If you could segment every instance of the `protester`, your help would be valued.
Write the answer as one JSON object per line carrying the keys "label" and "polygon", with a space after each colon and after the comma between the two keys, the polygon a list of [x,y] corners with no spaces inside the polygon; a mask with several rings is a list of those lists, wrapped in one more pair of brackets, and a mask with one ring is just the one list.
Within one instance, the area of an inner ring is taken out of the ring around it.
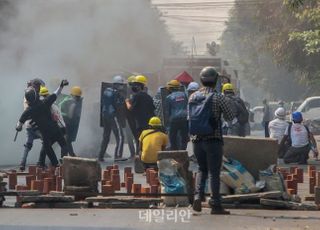
{"label": "protester", "polygon": [[[314,153],[314,157],[318,157],[317,143],[316,142],[313,135],[309,130],[307,126],[303,125],[303,115],[299,112],[294,112],[292,115],[292,124],[289,125],[286,130],[283,138],[280,144],[280,149],[284,148],[285,143],[288,141],[290,144],[288,149],[285,153],[283,157],[284,163],[291,163],[306,164],[309,157],[309,152],[312,146]],[[282,158],[281,154],[279,157]]]}
{"label": "protester", "polygon": [[[52,148],[52,144],[56,142],[60,145],[62,154],[63,156],[67,155],[68,151],[67,145],[59,127],[56,121],[53,119],[51,109],[52,104],[54,103],[57,97],[61,92],[64,86],[68,85],[68,81],[63,80],[60,85],[58,89],[52,94],[46,98],[42,100],[39,99],[39,95],[37,91],[32,87],[27,88],[25,92],[25,97],[28,104],[28,108],[22,114],[16,127],[16,129],[18,132],[22,131],[23,124],[28,120],[32,120],[41,134],[43,143],[42,149],[49,158],[53,166],[58,166],[59,163],[54,152]],[[45,167],[45,158],[42,158],[39,163],[39,167]]]}
{"label": "protester", "polygon": [[136,151],[136,155],[140,154],[139,153],[139,138],[142,131],[148,128],[148,122],[150,118],[154,116],[154,112],[155,108],[154,106],[152,97],[145,92],[146,85],[146,77],[141,75],[137,75],[131,84],[131,88],[133,92],[129,99],[126,100],[127,109],[131,112],[135,122],[135,130],[133,130],[133,134],[134,134],[137,145]]}
{"label": "protester", "polygon": [[263,102],[263,117],[262,122],[264,129],[265,133],[265,137],[267,138],[270,137],[269,130],[269,123],[271,119],[270,110],[269,104],[268,103],[266,99],[264,99]]}
{"label": "protester", "polygon": [[199,166],[196,181],[195,196],[193,206],[194,211],[201,211],[201,201],[205,200],[205,194],[206,180],[210,179],[210,187],[212,192],[210,205],[212,206],[211,214],[231,214],[221,206],[220,185],[220,173],[222,161],[223,149],[223,139],[221,131],[221,114],[223,114],[225,120],[229,121],[234,119],[234,116],[224,96],[217,92],[215,89],[219,76],[216,70],[212,67],[205,67],[200,74],[200,78],[201,82],[204,87],[192,95],[189,100],[189,130],[193,146],[193,150]]}
{"label": "protester", "polygon": [[170,150],[186,150],[188,141],[189,141],[188,132],[187,110],[188,100],[187,96],[185,92],[180,90],[180,83],[176,80],[172,80],[167,83],[167,88],[170,93],[166,98],[164,107],[164,111],[165,115],[168,120],[167,125],[167,129],[169,133],[170,145]]}
{"label": "protester", "polygon": [[164,151],[168,143],[168,136],[165,134],[164,129],[162,126],[160,118],[156,117],[152,117],[149,121],[149,128],[143,131],[140,136],[139,139],[140,156],[141,160],[144,165],[145,170],[148,168],[153,168],[157,169],[157,156],[159,151]]}
{"label": "protester", "polygon": [[[118,117],[125,118],[125,114],[119,114],[119,110],[121,110],[121,108],[125,109],[125,102],[123,97],[120,93],[117,85],[125,83],[121,76],[115,76],[113,79],[113,83],[115,87],[107,87],[104,91],[102,99],[102,115],[104,132],[103,133],[103,138],[100,149],[99,158],[98,156],[99,161],[103,162],[105,154],[110,140],[111,130],[115,137],[116,141],[116,145],[114,155],[114,160],[116,161],[122,158],[123,152],[124,140],[123,127],[123,123],[121,127],[120,118]],[[126,121],[122,121],[122,123]]]}
{"label": "protester", "polygon": [[[32,149],[34,140],[39,139],[41,139],[41,135],[39,131],[35,128],[33,128],[31,124],[30,125],[31,120],[27,120],[29,121],[26,121],[26,131],[27,135],[26,142],[24,145],[24,150],[22,159],[20,163],[19,169],[22,171],[26,170],[25,169],[28,155],[31,150]],[[31,87],[35,89],[35,91],[39,94],[41,85],[42,86],[45,86],[45,82],[40,79],[36,78],[27,82],[27,87]],[[27,102],[26,98],[24,98],[24,110],[26,110],[29,106]]]}
{"label": "protester", "polygon": [[246,128],[249,124],[249,112],[248,112],[244,102],[241,98],[236,96],[235,93],[233,85],[231,83],[227,83],[223,85],[222,91],[229,106],[231,108],[234,115],[237,119],[237,123],[232,123],[231,121],[227,122],[228,126],[228,129],[227,134],[230,135],[245,137],[246,135]]}
{"label": "protester", "polygon": [[74,86],[71,90],[70,96],[65,97],[59,104],[66,126],[66,139],[69,151],[68,151],[71,156],[76,156],[72,143],[76,140],[78,132],[80,121],[82,109],[82,100],[83,102],[82,92],[81,88],[78,86]]}
{"label": "protester", "polygon": [[281,141],[289,124],[285,121],[286,115],[285,109],[281,107],[277,109],[274,114],[275,118],[275,119],[270,122],[269,125],[269,129],[270,137],[273,138],[277,139],[279,144],[280,144]]}

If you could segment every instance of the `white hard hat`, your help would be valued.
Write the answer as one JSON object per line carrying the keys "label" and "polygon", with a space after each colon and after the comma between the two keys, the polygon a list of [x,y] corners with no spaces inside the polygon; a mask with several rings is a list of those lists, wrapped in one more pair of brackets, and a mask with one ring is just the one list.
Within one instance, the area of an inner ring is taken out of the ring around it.
{"label": "white hard hat", "polygon": [[274,114],[276,117],[282,119],[280,118],[284,119],[286,115],[286,112],[284,108],[281,107],[277,109]]}
{"label": "white hard hat", "polygon": [[199,84],[196,82],[192,82],[188,85],[187,90],[190,91],[197,91],[199,88]]}
{"label": "white hard hat", "polygon": [[115,76],[113,78],[113,83],[117,83],[122,84],[125,82],[123,77],[119,75]]}

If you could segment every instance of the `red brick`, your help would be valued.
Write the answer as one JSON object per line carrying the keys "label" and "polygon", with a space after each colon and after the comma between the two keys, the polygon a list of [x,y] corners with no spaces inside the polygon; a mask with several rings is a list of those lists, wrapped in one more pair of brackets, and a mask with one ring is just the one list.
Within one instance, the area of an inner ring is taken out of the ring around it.
{"label": "red brick", "polygon": [[43,193],[47,194],[52,190],[53,184],[53,178],[44,178],[43,187]]}
{"label": "red brick", "polygon": [[294,166],[295,167],[290,167],[290,174],[295,174],[296,170],[298,167]]}
{"label": "red brick", "polygon": [[298,183],[303,183],[304,181],[304,172],[302,168],[297,168],[295,174],[297,175]]}
{"label": "red brick", "polygon": [[313,165],[308,165],[308,173],[309,177],[312,177],[311,172],[311,171],[316,170],[316,167]]}
{"label": "red brick", "polygon": [[314,188],[315,196],[315,203],[318,205],[320,205],[320,187],[316,187]]}
{"label": "red brick", "polygon": [[318,171],[317,174],[317,179],[316,182],[317,180],[316,186],[319,187],[320,187],[320,171]]}
{"label": "red brick", "polygon": [[[142,188],[141,184],[133,184],[132,191],[134,194],[140,194],[141,192],[141,186]],[[137,196],[139,195],[134,195]]]}
{"label": "red brick", "polygon": [[150,193],[153,194],[158,194],[159,192],[159,186],[155,185],[153,186],[151,186],[151,190]]}
{"label": "red brick", "polygon": [[62,191],[62,176],[57,176],[56,179],[56,189],[54,190],[58,191]]}
{"label": "red brick", "polygon": [[111,180],[111,174],[110,170],[103,170],[102,173],[103,175],[102,176],[103,180]]}
{"label": "red brick", "polygon": [[15,188],[15,190],[19,191],[23,191],[28,190],[28,187],[24,185],[16,185]]}
{"label": "red brick", "polygon": [[120,183],[120,175],[118,174],[113,174],[112,177],[112,184],[114,188],[115,191],[120,191],[121,188]]}
{"label": "red brick", "polygon": [[43,180],[33,180],[31,183],[31,190],[36,190],[42,193],[43,191]]}
{"label": "red brick", "polygon": [[119,171],[119,165],[115,164],[111,167],[113,167],[113,169],[118,169]]}
{"label": "red brick", "polygon": [[133,178],[131,177],[127,177],[126,184],[127,193],[130,194],[131,194],[133,187],[132,189],[133,183]]}
{"label": "red brick", "polygon": [[26,178],[26,185],[29,191],[31,188],[31,182],[32,180],[36,180],[36,176],[32,175],[28,175],[24,178]]}
{"label": "red brick", "polygon": [[314,194],[315,182],[316,182],[315,179],[316,178],[310,177],[309,180],[309,192],[310,194]]}
{"label": "red brick", "polygon": [[31,175],[36,176],[37,166],[35,165],[32,165],[28,166],[28,171],[29,175]]}
{"label": "red brick", "polygon": [[8,186],[10,190],[14,190],[16,185],[17,185],[17,176],[16,171],[10,171],[12,172],[8,173]]}
{"label": "red brick", "polygon": [[102,195],[105,196],[109,196],[114,195],[114,193],[113,186],[111,185],[103,185],[102,188]]}
{"label": "red brick", "polygon": [[126,183],[125,182],[121,182],[121,188],[125,188],[126,187]]}

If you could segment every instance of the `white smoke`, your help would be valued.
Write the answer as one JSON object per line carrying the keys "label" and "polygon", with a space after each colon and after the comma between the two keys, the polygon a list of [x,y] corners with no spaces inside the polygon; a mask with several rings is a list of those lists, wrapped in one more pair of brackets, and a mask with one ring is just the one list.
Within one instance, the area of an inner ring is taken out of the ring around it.
{"label": "white smoke", "polygon": [[[25,140],[25,132],[20,132],[17,143],[13,143],[15,125],[23,109],[22,104],[23,93],[27,80],[37,77],[42,78],[47,84],[51,92],[58,85],[60,79],[67,78],[71,85],[80,85],[84,90],[84,107],[78,140],[75,146],[76,152],[93,155],[97,153],[90,153],[84,152],[101,141],[101,129],[93,129],[94,124],[98,127],[98,107],[93,105],[99,101],[99,88],[102,81],[107,81],[111,79],[112,74],[125,71],[146,72],[155,72],[161,69],[162,58],[170,53],[171,41],[165,27],[158,19],[156,9],[151,9],[149,0],[49,0],[40,0],[14,1],[0,5],[1,15],[6,15],[0,17],[0,63],[2,86],[0,92],[0,106],[2,113],[0,133],[0,165],[17,164],[20,160]],[[34,149],[31,154],[33,163],[38,155],[38,150]]]}

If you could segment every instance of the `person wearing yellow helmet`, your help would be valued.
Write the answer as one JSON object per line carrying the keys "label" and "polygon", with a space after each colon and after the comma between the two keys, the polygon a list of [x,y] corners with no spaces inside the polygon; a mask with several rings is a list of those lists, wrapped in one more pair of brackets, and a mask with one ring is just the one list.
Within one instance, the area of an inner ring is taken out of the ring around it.
{"label": "person wearing yellow helmet", "polygon": [[185,91],[180,90],[181,86],[180,82],[176,80],[172,80],[167,83],[167,88],[170,94],[166,98],[164,102],[164,112],[165,116],[168,120],[166,127],[169,132],[170,146],[170,150],[186,150],[188,141],[189,141],[188,132],[187,109],[188,101],[188,97]]}
{"label": "person wearing yellow helmet", "polygon": [[142,162],[146,171],[147,168],[153,168],[157,169],[157,155],[159,151],[164,151],[168,143],[168,137],[165,133],[160,119],[159,117],[151,117],[148,123],[149,127],[149,128],[145,129],[141,134],[139,138],[139,147],[140,153],[139,155]]}
{"label": "person wearing yellow helmet", "polygon": [[[62,80],[58,89],[52,94],[48,96],[42,100],[40,100],[35,89],[30,86],[25,92],[25,96],[28,102],[28,107],[22,114],[16,127],[16,131],[22,131],[23,124],[28,120],[32,120],[41,134],[42,140],[42,148],[41,152],[46,153],[44,154],[40,154],[38,165],[41,167],[45,167],[45,155],[49,157],[51,164],[55,167],[59,165],[57,158],[51,146],[56,142],[60,145],[62,154],[67,154],[68,152],[67,145],[59,127],[56,121],[52,117],[51,108],[53,104],[56,100],[58,95],[61,94],[62,89],[68,84],[68,80]],[[39,89],[40,92],[40,86]]]}
{"label": "person wearing yellow helmet", "polygon": [[142,131],[148,127],[148,122],[150,118],[154,116],[155,106],[154,106],[152,97],[145,91],[146,78],[141,75],[137,75],[131,86],[132,92],[133,92],[130,96],[126,101],[127,108],[134,121],[135,125],[130,125],[133,130],[132,131],[136,141],[136,155],[138,154],[139,146],[138,147],[139,141],[139,137]]}
{"label": "person wearing yellow helmet", "polygon": [[239,136],[243,137],[247,135],[246,134],[247,126],[249,126],[249,113],[244,102],[240,97],[236,96],[234,91],[234,87],[231,83],[227,83],[223,85],[222,90],[225,97],[232,110],[233,113],[237,119],[237,122],[233,122],[229,121],[227,127],[227,131],[226,131],[228,135]]}
{"label": "person wearing yellow helmet", "polygon": [[76,156],[74,149],[72,144],[76,139],[78,132],[80,121],[82,109],[82,105],[83,99],[82,94],[82,90],[79,86],[75,86],[73,87],[72,87],[70,92],[70,96],[66,96],[59,104],[60,110],[61,108],[62,115],[66,125],[66,139],[69,151],[70,156]]}

